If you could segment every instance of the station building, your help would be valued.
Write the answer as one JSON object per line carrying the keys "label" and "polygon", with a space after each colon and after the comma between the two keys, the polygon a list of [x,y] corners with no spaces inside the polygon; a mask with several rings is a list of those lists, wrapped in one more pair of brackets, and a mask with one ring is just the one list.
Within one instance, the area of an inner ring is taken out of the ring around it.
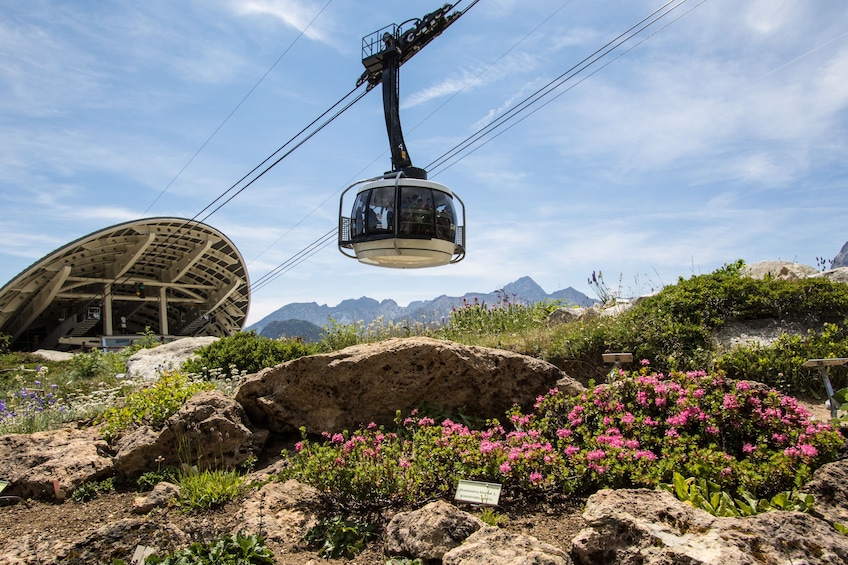
{"label": "station building", "polygon": [[243,258],[233,243],[221,232],[205,224],[176,217],[158,217],[125,222],[87,235],[52,252],[23,271],[0,289],[0,333],[12,336],[11,348],[15,350],[57,349],[68,350],[93,347],[114,348],[126,346],[148,329],[165,341],[187,336],[226,336],[241,330],[245,324],[250,302],[248,272]]}

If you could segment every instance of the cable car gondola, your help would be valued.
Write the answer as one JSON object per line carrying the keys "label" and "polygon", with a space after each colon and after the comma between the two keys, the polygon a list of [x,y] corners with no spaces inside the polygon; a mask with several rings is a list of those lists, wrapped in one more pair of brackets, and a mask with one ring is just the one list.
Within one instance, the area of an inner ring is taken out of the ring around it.
{"label": "cable car gondola", "polygon": [[[465,256],[465,211],[463,202],[444,185],[421,178],[411,178],[399,172],[379,178],[354,183],[343,192],[340,205],[339,247],[343,254],[369,265],[399,268],[417,268],[439,266],[460,261]],[[351,208],[345,208],[345,195],[359,185]],[[352,209],[351,216],[343,216],[343,209]],[[349,254],[345,249],[353,249],[354,255]]]}
{"label": "cable car gondola", "polygon": [[[395,268],[418,268],[438,266],[459,262],[465,257],[465,207],[460,198],[444,185],[428,180],[426,170],[413,166],[405,147],[399,117],[399,67],[460,16],[463,12],[448,13],[454,6],[448,4],[420,19],[409,20],[400,25],[392,24],[363,38],[363,64],[366,68],[358,83],[368,82],[368,90],[382,82],[384,113],[391,152],[392,170],[382,176],[354,183],[343,192],[340,199],[338,241],[339,250],[346,256],[370,265]],[[358,187],[352,202],[345,202],[345,197],[354,187]]]}

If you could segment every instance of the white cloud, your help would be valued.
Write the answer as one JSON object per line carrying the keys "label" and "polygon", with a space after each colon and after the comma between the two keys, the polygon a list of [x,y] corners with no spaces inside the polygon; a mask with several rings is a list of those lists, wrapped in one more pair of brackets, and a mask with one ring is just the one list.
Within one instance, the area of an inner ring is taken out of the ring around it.
{"label": "white cloud", "polygon": [[303,33],[307,38],[324,43],[334,44],[332,24],[327,23],[329,19],[324,17],[313,20],[322,8],[324,3],[299,0],[233,0],[232,7],[237,14],[249,16],[270,16],[280,21],[285,25]]}
{"label": "white cloud", "polygon": [[746,25],[751,29],[761,34],[770,34],[778,32],[794,19],[793,16],[796,16],[794,6],[798,3],[775,0],[755,0],[747,3],[743,19]]}
{"label": "white cloud", "polygon": [[528,53],[515,53],[491,64],[462,69],[459,76],[448,77],[431,86],[405,96],[401,107],[410,108],[440,98],[449,96],[464,91],[470,92],[508,78],[513,78],[517,75],[531,74],[538,68],[538,62],[535,56]]}

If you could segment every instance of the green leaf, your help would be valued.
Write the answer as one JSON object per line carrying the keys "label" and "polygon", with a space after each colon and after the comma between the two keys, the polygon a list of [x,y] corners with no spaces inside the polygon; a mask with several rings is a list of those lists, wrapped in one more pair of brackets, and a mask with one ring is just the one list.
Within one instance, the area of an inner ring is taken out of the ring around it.
{"label": "green leaf", "polygon": [[771,506],[784,510],[791,506],[791,502],[789,497],[786,492],[780,492],[771,498],[770,502]]}
{"label": "green leaf", "polygon": [[756,514],[756,501],[753,502],[753,505],[749,503],[744,500],[736,498],[735,502],[738,509],[739,509],[740,515],[745,516],[751,516]]}
{"label": "green leaf", "polygon": [[690,499],[689,485],[689,481],[683,477],[679,472],[674,472],[673,479],[674,491],[678,499],[685,502]]}

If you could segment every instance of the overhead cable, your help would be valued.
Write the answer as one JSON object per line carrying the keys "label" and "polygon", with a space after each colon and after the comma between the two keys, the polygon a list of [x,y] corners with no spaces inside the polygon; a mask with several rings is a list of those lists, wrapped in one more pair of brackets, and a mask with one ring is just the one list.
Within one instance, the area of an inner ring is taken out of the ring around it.
{"label": "overhead cable", "polygon": [[287,54],[291,49],[326,9],[333,0],[329,0],[299,33],[286,48],[283,52],[248,91],[238,103],[201,145],[145,210],[144,214],[148,213],[156,203],[169,189],[215,136],[238,110],[277,65]]}
{"label": "overhead cable", "polygon": [[603,46],[564,72],[524,99],[515,106],[450,149],[424,168],[437,174],[439,168],[500,127],[528,109],[572,79],[580,73],[594,65],[599,61],[684,4],[688,0],[670,0],[662,6],[623,32]]}
{"label": "overhead cable", "polygon": [[[435,176],[466,157],[493,139],[519,123],[552,101],[552,98],[546,101],[540,106],[535,106],[542,100],[584,71],[595,65],[605,57],[630,41],[685,4],[688,0],[670,0],[662,6],[627,29],[612,40],[523,100],[509,111],[477,131],[433,161],[425,168]],[[329,242],[319,246],[315,244],[335,232],[335,229],[295,255],[298,264],[327,246]],[[646,37],[639,42],[592,72],[594,74],[660,31],[705,1],[701,2]],[[483,139],[526,112],[531,112],[486,141],[480,143]],[[290,264],[291,259],[285,263],[286,269],[279,272],[275,269],[274,280],[294,266]],[[585,77],[559,94],[555,98],[579,84],[588,77]],[[252,292],[262,287],[252,285]],[[470,149],[474,145],[479,143],[478,148]]]}

